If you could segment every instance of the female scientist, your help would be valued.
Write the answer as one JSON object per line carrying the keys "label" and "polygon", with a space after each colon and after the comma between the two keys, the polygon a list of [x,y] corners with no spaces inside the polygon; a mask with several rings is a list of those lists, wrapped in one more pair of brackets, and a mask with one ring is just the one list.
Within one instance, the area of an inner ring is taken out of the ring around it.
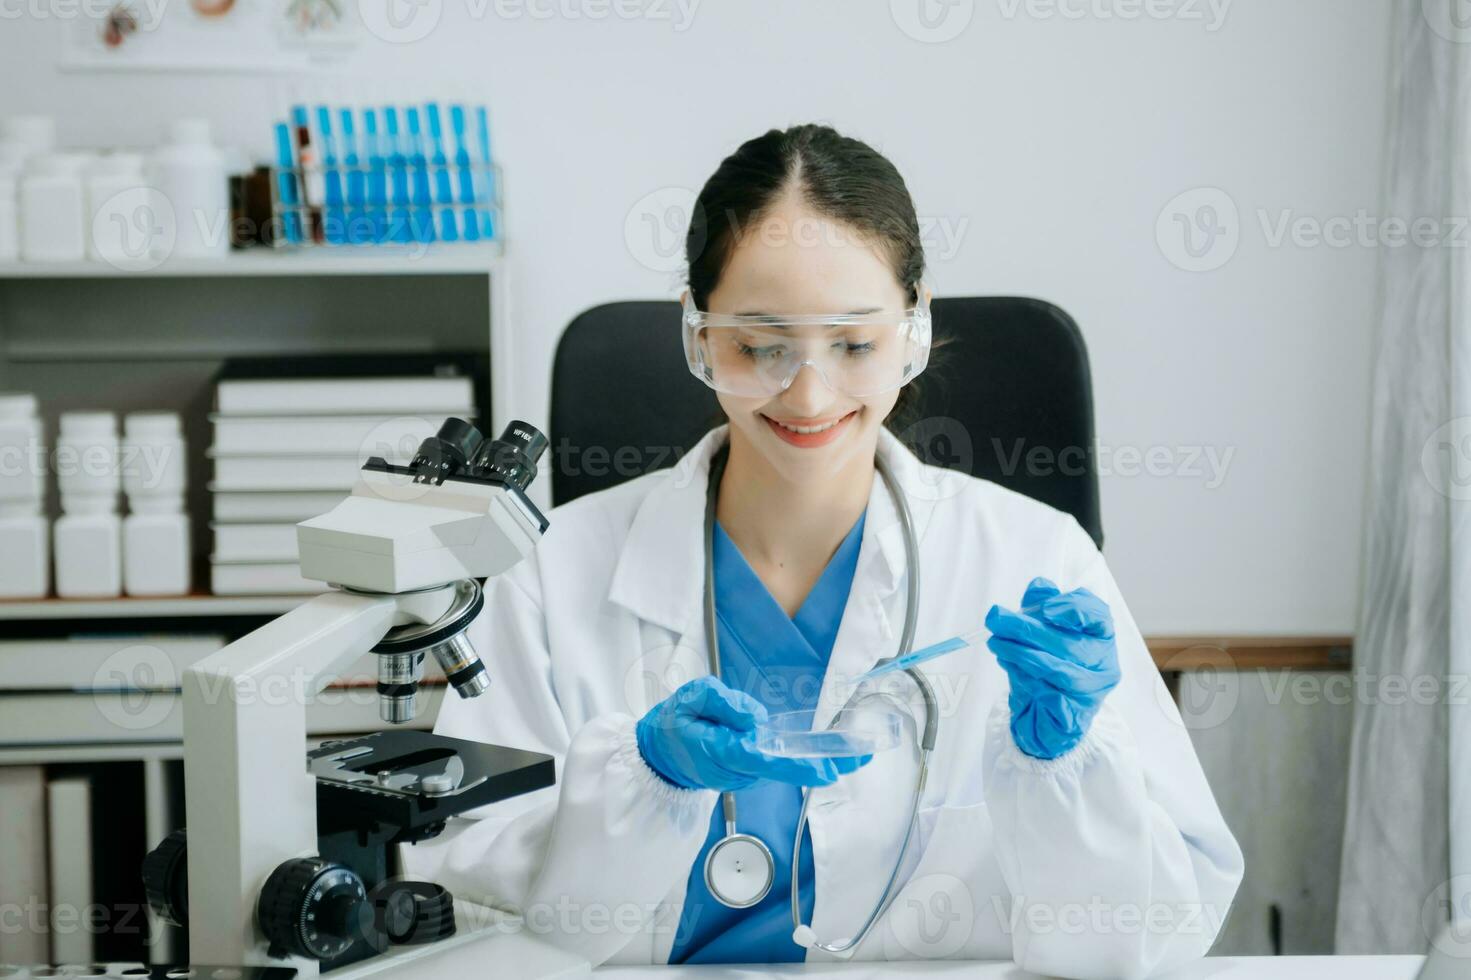
{"label": "female scientist", "polygon": [[[989,482],[924,465],[884,427],[930,353],[929,301],[916,213],[903,179],[881,154],[826,127],[805,124],[745,142],[705,183],[687,240],[689,275],[682,326],[691,372],[715,390],[729,423],[710,432],[676,465],[558,508],[535,555],[490,585],[478,639],[495,681],[482,698],[444,701],[437,732],[555,755],[559,785],[480,810],[474,826],[406,854],[407,867],[470,899],[523,915],[525,927],[596,962],[767,962],[828,959],[1011,958],[1029,970],[1075,977],[1142,976],[1202,955],[1214,940],[1242,874],[1242,854],[1216,807],[1184,727],[1098,549],[1070,516]],[[840,721],[901,707],[902,744],[887,751],[832,758],[769,754],[756,744],[769,715],[812,708],[823,727],[847,704]],[[885,658],[985,626],[988,640],[862,686],[852,680]]]}

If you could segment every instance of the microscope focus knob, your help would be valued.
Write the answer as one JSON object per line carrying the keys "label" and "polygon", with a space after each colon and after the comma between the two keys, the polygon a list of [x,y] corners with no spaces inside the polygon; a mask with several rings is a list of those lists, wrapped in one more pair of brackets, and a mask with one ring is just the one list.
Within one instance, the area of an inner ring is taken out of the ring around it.
{"label": "microscope focus knob", "polygon": [[187,879],[187,842],[185,829],[179,829],[172,832],[156,847],[145,856],[142,867],[142,877],[148,905],[162,920],[183,927],[187,922],[188,902]]}
{"label": "microscope focus knob", "polygon": [[277,958],[292,955],[324,960],[339,957],[372,929],[372,913],[366,906],[366,892],[360,876],[344,866],[315,856],[285,861],[274,870],[262,888],[257,908],[258,924],[270,943],[269,954]]}

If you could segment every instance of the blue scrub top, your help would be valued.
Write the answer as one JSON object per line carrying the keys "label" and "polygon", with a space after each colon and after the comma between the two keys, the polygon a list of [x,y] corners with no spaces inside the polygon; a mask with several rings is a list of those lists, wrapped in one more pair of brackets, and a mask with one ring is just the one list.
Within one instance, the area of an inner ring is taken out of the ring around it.
{"label": "blue scrub top", "polygon": [[[814,709],[851,587],[860,548],[865,517],[861,514],[796,614],[789,618],[718,523],[714,527],[713,556],[717,626],[723,682],[760,700],[771,713]],[[685,900],[669,963],[767,963],[804,961],[806,950],[792,942],[790,908],[792,846],[801,804],[801,788],[765,779],[736,792],[737,832],[755,835],[769,846],[776,865],[772,889],[760,903],[748,909],[731,909],[714,900],[705,885],[703,870],[708,851],[726,835],[722,807],[716,804],[705,842],[691,870]],[[809,922],[814,902],[814,872],[810,835],[804,831],[799,876],[802,919]]]}

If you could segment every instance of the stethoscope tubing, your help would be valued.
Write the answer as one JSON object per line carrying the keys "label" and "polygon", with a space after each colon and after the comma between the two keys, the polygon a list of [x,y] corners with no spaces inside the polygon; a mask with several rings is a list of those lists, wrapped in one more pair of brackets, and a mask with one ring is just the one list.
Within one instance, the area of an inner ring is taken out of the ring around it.
{"label": "stethoscope tubing", "polygon": [[[879,903],[874,907],[861,929],[851,938],[835,943],[812,942],[810,946],[832,954],[847,954],[863,942],[894,899],[894,887],[907,857],[927,780],[929,759],[937,738],[938,714],[934,693],[925,676],[914,666],[903,671],[915,681],[924,701],[926,718],[920,741],[920,765],[904,838]],[[907,499],[883,457],[875,456],[875,466],[895,504],[901,525],[907,569],[905,618],[896,657],[910,653],[918,618],[920,576],[917,537]],[[728,445],[719,449],[711,458],[705,515],[705,574],[704,607],[709,658],[712,674],[721,676],[715,604],[713,542],[717,495],[728,454]],[[791,914],[794,931],[802,931],[799,871],[802,837],[807,824],[810,790],[804,787],[791,860]],[[736,834],[736,803],[733,791],[723,791],[721,801],[728,834],[716,847]],[[843,708],[852,704],[856,691]]]}

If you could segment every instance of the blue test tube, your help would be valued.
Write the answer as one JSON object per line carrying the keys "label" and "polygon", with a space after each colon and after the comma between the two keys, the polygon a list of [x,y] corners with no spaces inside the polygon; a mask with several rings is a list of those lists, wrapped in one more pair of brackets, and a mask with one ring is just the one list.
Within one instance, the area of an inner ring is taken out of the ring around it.
{"label": "blue test tube", "polygon": [[463,235],[465,241],[478,241],[480,237],[479,230],[479,223],[476,219],[474,207],[475,199],[474,178],[470,155],[466,139],[466,120],[463,106],[453,105],[450,110],[451,124],[455,139],[455,166],[458,177],[459,189],[458,200],[460,204],[468,206],[464,208]]}
{"label": "blue test tube", "polygon": [[493,214],[496,197],[495,177],[492,162],[487,111],[484,106],[478,106],[476,112],[477,134],[481,159],[480,164],[484,191],[479,197],[479,213],[481,237],[489,241],[496,237]]}
{"label": "blue test tube", "polygon": [[413,208],[412,217],[412,239],[417,242],[428,242],[434,239],[433,204],[427,159],[424,153],[419,111],[416,107],[407,107],[406,112],[408,131],[407,155],[413,170],[412,195]]}
{"label": "blue test tube", "polygon": [[366,177],[358,151],[353,112],[344,107],[339,109],[342,161],[346,176],[346,240],[353,244],[363,244],[371,242],[371,218],[366,209]]}
{"label": "blue test tube", "polygon": [[412,240],[408,164],[402,152],[397,111],[394,107],[384,107],[387,167],[391,183],[390,198],[386,240],[395,243],[405,243]]}
{"label": "blue test tube", "polygon": [[290,129],[286,123],[278,123],[275,127],[277,162],[277,185],[280,207],[281,232],[286,242],[292,244],[299,244],[302,240],[300,216],[296,209],[299,204],[299,198],[297,181],[293,172],[293,153]]}
{"label": "blue test tube", "polygon": [[454,202],[449,166],[445,151],[440,110],[437,103],[431,101],[426,107],[429,130],[430,146],[429,164],[434,176],[434,197],[438,219],[437,232],[439,239],[445,241],[455,241],[459,239],[453,209],[449,206]]}
{"label": "blue test tube", "polygon": [[321,136],[325,187],[324,237],[331,244],[343,244],[346,240],[346,213],[342,173],[338,166],[337,148],[332,128],[330,111],[324,106],[317,106],[318,130]]}
{"label": "blue test tube", "polygon": [[364,153],[368,161],[367,184],[367,209],[371,219],[371,240],[376,243],[387,239],[388,218],[388,174],[379,134],[376,109],[368,108],[364,110]]}

